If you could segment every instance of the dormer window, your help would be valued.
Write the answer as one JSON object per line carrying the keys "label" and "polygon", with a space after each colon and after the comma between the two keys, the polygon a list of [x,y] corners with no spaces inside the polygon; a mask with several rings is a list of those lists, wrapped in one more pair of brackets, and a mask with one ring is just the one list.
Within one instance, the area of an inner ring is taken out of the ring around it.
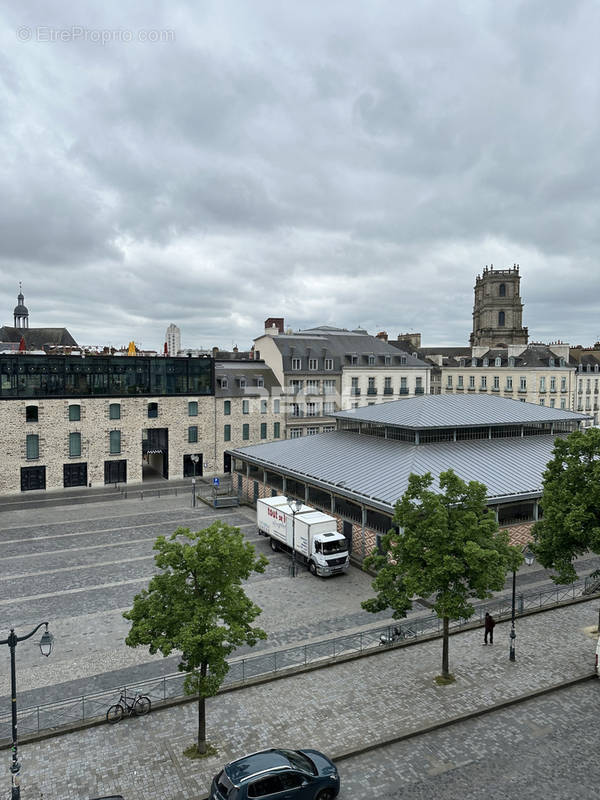
{"label": "dormer window", "polygon": [[406,356],[405,357],[404,355],[400,357],[400,364],[402,365],[406,365],[407,361]]}
{"label": "dormer window", "polygon": [[291,369],[294,370],[299,371],[301,368],[301,359],[298,357],[292,357],[291,362]]}
{"label": "dormer window", "polygon": [[478,366],[478,362],[477,358],[472,358],[471,366],[476,367]]}
{"label": "dormer window", "polygon": [[359,359],[358,355],[351,355],[351,364],[354,365],[358,365],[359,363]]}
{"label": "dormer window", "polygon": [[375,365],[375,356],[372,354],[368,356],[368,364],[371,365]]}
{"label": "dormer window", "polygon": [[510,367],[514,367],[515,365],[515,358],[512,356],[510,356],[508,360],[508,366]]}
{"label": "dormer window", "polygon": [[[565,367],[566,365],[564,357],[561,357],[559,362],[560,366],[561,367]],[[597,364],[596,367],[596,371],[598,367],[598,365]]]}
{"label": "dormer window", "polygon": [[228,378],[226,377],[222,377],[220,380],[220,382],[221,388],[226,389],[228,388]]}
{"label": "dormer window", "polygon": [[500,358],[499,356],[495,358],[495,365],[496,367],[500,367],[501,365],[501,356]]}
{"label": "dormer window", "polygon": [[488,367],[489,365],[489,360],[487,357],[483,359],[483,365],[484,367]]}
{"label": "dormer window", "polygon": [[596,364],[594,366],[594,371],[596,374],[599,370],[599,366],[600,365]]}
{"label": "dormer window", "polygon": [[247,384],[246,383],[246,378],[244,377],[240,377],[239,380],[239,384],[240,388],[244,388],[245,389]]}
{"label": "dormer window", "polygon": [[384,361],[385,365],[390,365],[391,363],[391,356],[389,355],[385,355],[384,357]]}
{"label": "dormer window", "polygon": [[550,367],[554,367],[555,365],[555,360],[553,357],[549,357],[549,365]]}
{"label": "dormer window", "polygon": [[586,370],[587,372],[591,372],[591,365],[588,363],[586,366]]}
{"label": "dormer window", "polygon": [[256,385],[259,387],[263,387],[264,385],[264,380],[262,375],[260,375],[256,377]]}

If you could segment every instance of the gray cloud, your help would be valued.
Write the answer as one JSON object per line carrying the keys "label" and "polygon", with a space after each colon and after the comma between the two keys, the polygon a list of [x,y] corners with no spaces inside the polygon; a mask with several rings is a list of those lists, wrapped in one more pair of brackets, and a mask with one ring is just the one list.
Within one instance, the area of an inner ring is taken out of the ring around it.
{"label": "gray cloud", "polygon": [[[596,266],[600,204],[598,181],[598,52],[595,40],[600,14],[596,4],[555,0],[501,4],[486,0],[352,3],[207,2],[107,3],[87,8],[71,0],[57,0],[4,9],[2,31],[0,137],[2,147],[0,232],[3,321],[10,321],[19,279],[23,281],[32,324],[65,324],[81,342],[122,344],[132,338],[159,350],[169,322],[180,325],[186,346],[248,346],[268,315],[283,315],[293,328],[324,323],[396,332],[420,329],[426,344],[466,343],[470,329],[474,278],[485,264],[521,265],[524,318],[533,339],[560,339],[586,344],[598,339],[595,311],[600,282]],[[88,29],[73,41],[47,41],[47,28],[69,32],[73,25]],[[93,42],[93,31],[127,32],[132,41]],[[140,31],[174,32],[170,41],[139,42]],[[31,41],[19,41],[21,29],[30,29]]]}

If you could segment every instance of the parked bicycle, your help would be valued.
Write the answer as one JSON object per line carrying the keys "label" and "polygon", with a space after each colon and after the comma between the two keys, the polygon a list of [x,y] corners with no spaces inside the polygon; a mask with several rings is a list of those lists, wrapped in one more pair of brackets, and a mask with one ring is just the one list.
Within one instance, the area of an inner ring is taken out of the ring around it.
{"label": "parked bicycle", "polygon": [[132,715],[139,716],[149,713],[151,709],[151,703],[150,698],[136,691],[134,697],[129,697],[122,691],[119,701],[108,709],[106,716],[107,723],[115,723],[121,720],[125,715],[132,716]]}

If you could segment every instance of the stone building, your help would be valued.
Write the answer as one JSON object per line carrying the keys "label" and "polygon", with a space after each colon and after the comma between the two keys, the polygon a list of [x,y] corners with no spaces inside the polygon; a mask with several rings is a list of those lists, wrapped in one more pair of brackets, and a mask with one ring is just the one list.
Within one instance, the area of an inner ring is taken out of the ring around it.
{"label": "stone building", "polygon": [[[260,372],[263,383],[275,390],[274,376],[264,363],[255,362],[246,387],[231,381],[231,394],[223,377],[232,375],[230,365],[222,368],[211,358],[180,358],[103,355],[79,356],[29,355],[16,353],[0,355],[0,432],[4,466],[0,474],[0,495],[36,489],[55,489],[87,485],[140,482],[148,478],[177,479],[193,475],[222,474],[230,460],[224,454],[231,443],[268,441],[281,431],[274,426],[280,416],[271,403],[265,412],[256,398],[259,386],[252,383]],[[230,425],[230,439],[226,434],[226,425]],[[191,456],[198,456],[196,467]]]}
{"label": "stone building", "polygon": [[173,357],[179,355],[181,350],[181,332],[179,327],[172,323],[168,327],[165,334],[165,342],[167,346],[167,354]]}
{"label": "stone building", "polygon": [[17,305],[14,309],[13,316],[14,326],[3,325],[0,329],[0,350],[17,350],[22,341],[26,350],[47,351],[55,347],[77,348],[77,343],[66,328],[37,328],[29,326],[29,310],[24,304],[24,296],[20,288],[17,300]]}
{"label": "stone building", "polygon": [[339,410],[370,405],[429,392],[430,366],[408,353],[401,353],[387,341],[387,334],[372,336],[362,329],[350,330],[328,326],[321,326],[296,332],[283,333],[285,321],[281,318],[269,318],[265,323],[265,334],[254,340],[255,356],[264,359],[285,391],[287,400],[285,418],[288,439],[330,431],[335,428],[334,413]]}
{"label": "stone building", "polygon": [[482,274],[477,276],[474,291],[473,328],[470,338],[470,344],[475,347],[496,348],[504,349],[511,345],[526,346],[528,341],[528,329],[522,326],[522,313],[523,305],[520,295],[520,283],[519,266],[515,264],[513,268],[496,270],[486,266]]}

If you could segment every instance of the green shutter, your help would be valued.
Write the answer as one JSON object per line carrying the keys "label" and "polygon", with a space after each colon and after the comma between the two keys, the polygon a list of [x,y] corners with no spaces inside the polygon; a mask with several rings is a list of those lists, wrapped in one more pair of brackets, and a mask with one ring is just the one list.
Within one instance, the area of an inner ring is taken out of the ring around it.
{"label": "green shutter", "polygon": [[196,401],[191,401],[189,402],[188,403],[188,415],[191,416],[198,416],[198,402]]}
{"label": "green shutter", "polygon": [[114,430],[110,432],[110,454],[119,454],[121,451],[121,430]]}
{"label": "green shutter", "polygon": [[109,419],[121,419],[121,407],[119,403],[111,403],[109,407]]}
{"label": "green shutter", "polygon": [[229,400],[225,400],[224,403],[224,415],[230,415],[231,413],[231,401]]}
{"label": "green shutter", "polygon": [[35,459],[39,458],[39,439],[38,435],[33,434],[29,434],[26,438],[26,455],[27,459]]}
{"label": "green shutter", "polygon": [[260,431],[261,433],[261,439],[266,439],[267,437],[267,424],[265,423],[261,423]]}
{"label": "green shutter", "polygon": [[249,440],[249,424],[244,424],[243,427],[243,440]]}
{"label": "green shutter", "polygon": [[281,423],[278,422],[274,423],[274,438],[280,438],[280,424]]}
{"label": "green shutter", "polygon": [[190,426],[188,429],[188,442],[192,443],[196,443],[198,440],[198,427],[196,426]]}
{"label": "green shutter", "polygon": [[224,427],[224,441],[230,441],[231,439],[231,425],[227,424]]}
{"label": "green shutter", "polygon": [[69,456],[73,457],[77,457],[81,456],[81,433],[69,433]]}
{"label": "green shutter", "polygon": [[80,421],[80,405],[73,404],[69,406],[69,421]]}

